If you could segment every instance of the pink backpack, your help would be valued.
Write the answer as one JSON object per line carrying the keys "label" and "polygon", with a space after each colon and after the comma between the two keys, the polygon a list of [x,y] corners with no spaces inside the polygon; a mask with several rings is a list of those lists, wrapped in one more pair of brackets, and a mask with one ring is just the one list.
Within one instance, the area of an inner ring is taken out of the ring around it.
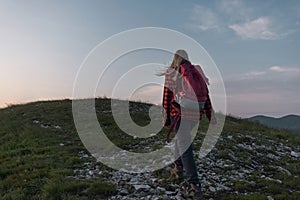
{"label": "pink backpack", "polygon": [[208,89],[206,83],[205,77],[200,67],[201,66],[195,66],[189,63],[185,63],[180,66],[180,74],[182,75],[181,80],[182,78],[182,86],[181,90],[182,90],[181,98],[186,98],[186,99],[198,102],[205,102],[207,99],[208,93]]}
{"label": "pink backpack", "polygon": [[177,80],[180,87],[178,95],[177,93],[174,101],[172,103],[179,114],[176,116],[167,133],[167,142],[169,142],[170,136],[171,131],[173,131],[180,117],[181,107],[188,109],[194,110],[198,107],[200,112],[204,107],[205,103],[208,99],[208,92],[207,83],[208,81],[200,67],[201,66],[195,66],[188,62],[181,65],[179,71],[181,75]]}

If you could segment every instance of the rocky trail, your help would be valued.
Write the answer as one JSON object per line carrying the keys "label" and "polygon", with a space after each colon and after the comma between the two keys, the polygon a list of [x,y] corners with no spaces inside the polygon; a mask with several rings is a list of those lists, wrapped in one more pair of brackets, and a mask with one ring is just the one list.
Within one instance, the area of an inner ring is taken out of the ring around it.
{"label": "rocky trail", "polygon": [[[300,147],[296,148],[276,141],[263,135],[254,136],[248,134],[239,133],[235,134],[224,134],[220,137],[215,149],[202,159],[196,159],[199,174],[205,199],[219,199],[228,195],[247,195],[253,193],[260,193],[271,185],[272,187],[279,188],[283,185],[287,178],[292,178],[299,180],[299,174],[295,174],[286,168],[284,160],[289,160],[295,163],[299,166],[300,160]],[[85,163],[85,169],[74,169],[74,177],[80,179],[90,179],[97,178],[98,175],[105,176],[107,180],[117,185],[117,193],[108,198],[112,200],[121,199],[167,199],[183,199],[180,184],[175,181],[170,179],[169,175],[170,165],[156,172],[136,174],[127,173],[114,170],[110,170],[100,171],[97,161],[90,161]],[[78,156],[82,159],[93,160],[90,154],[81,151]],[[291,188],[288,192],[300,196],[300,190]],[[266,197],[270,200],[274,198],[271,193]],[[194,144],[201,143],[201,139],[197,139]]]}

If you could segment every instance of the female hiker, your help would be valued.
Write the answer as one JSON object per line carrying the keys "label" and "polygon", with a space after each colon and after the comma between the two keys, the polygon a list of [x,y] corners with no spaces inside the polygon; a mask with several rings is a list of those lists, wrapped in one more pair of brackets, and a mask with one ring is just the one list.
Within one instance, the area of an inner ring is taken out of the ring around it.
{"label": "female hiker", "polygon": [[[195,199],[200,199],[202,195],[200,182],[199,181],[198,175],[193,153],[192,134],[191,135],[192,130],[199,121],[204,111],[209,120],[216,118],[212,117],[213,112],[208,94],[208,89],[207,87],[208,81],[200,67],[192,65],[188,58],[188,54],[183,50],[177,50],[175,54],[171,65],[164,74],[165,76],[165,81],[163,97],[163,106],[164,110],[163,117],[163,125],[169,129],[168,138],[171,131],[176,131],[175,144],[175,158],[174,167],[171,171],[171,174],[175,175],[177,179],[183,179],[183,169],[185,172],[186,178],[188,185],[185,192],[185,197],[191,197]],[[195,104],[200,107],[195,107]]]}

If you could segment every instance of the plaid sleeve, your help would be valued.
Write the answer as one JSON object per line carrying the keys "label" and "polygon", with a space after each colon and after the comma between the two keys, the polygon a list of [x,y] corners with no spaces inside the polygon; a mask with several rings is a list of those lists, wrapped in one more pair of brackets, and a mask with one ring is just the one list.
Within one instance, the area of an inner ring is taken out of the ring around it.
{"label": "plaid sleeve", "polygon": [[163,120],[164,126],[169,126],[171,122],[170,116],[171,112],[171,102],[173,98],[173,94],[174,84],[171,78],[170,74],[166,74],[165,77],[164,89],[163,94],[163,109],[164,107],[163,116]]}
{"label": "plaid sleeve", "polygon": [[216,124],[217,123],[214,110],[212,106],[212,105],[209,95],[208,96],[207,101],[205,103],[204,108],[206,116],[208,119],[212,124]]}

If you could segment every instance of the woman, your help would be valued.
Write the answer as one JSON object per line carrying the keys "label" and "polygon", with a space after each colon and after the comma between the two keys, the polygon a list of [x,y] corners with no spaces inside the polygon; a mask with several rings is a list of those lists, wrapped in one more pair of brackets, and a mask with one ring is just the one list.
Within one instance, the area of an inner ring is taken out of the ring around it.
{"label": "woman", "polygon": [[199,121],[204,110],[209,120],[211,119],[212,110],[207,88],[208,80],[203,73],[200,66],[195,66],[200,73],[204,90],[205,102],[203,102],[204,107],[199,107],[199,109],[191,110],[180,108],[178,102],[178,97],[183,95],[184,91],[182,80],[184,75],[183,70],[193,66],[188,59],[188,54],[183,50],[177,50],[175,54],[171,65],[164,74],[165,76],[165,81],[163,97],[163,104],[164,112],[163,116],[164,126],[169,128],[175,125],[174,131],[176,132],[175,145],[175,158],[174,167],[170,172],[177,177],[175,178],[183,179],[183,170],[185,170],[188,185],[186,193],[186,196],[192,197],[197,199],[201,197],[202,193],[194,158],[193,151],[192,137],[191,134],[192,130]]}

